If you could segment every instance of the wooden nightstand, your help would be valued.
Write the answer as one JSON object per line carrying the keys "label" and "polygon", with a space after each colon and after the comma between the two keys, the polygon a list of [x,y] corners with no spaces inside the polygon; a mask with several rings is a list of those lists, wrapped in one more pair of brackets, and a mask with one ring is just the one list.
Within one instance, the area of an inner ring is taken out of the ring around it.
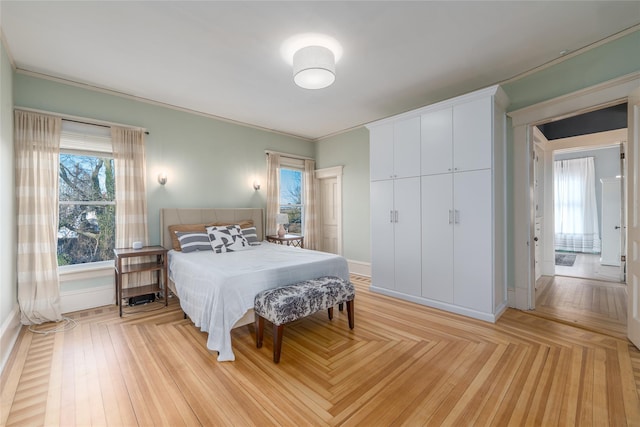
{"label": "wooden nightstand", "polygon": [[[124,248],[118,249],[114,249],[115,259],[115,268],[116,302],[119,306],[120,317],[122,317],[122,299],[148,294],[160,292],[164,292],[165,306],[168,306],[167,267],[167,249],[161,246],[148,246],[140,249]],[[155,283],[122,289],[122,279],[124,275],[146,271],[157,272]],[[138,263],[123,266],[122,260],[127,258],[144,257],[156,255],[156,261]]]}
{"label": "wooden nightstand", "polygon": [[273,243],[284,245],[297,247],[304,248],[304,237],[300,235],[286,234],[282,237],[275,235],[270,235],[266,236],[267,241]]}

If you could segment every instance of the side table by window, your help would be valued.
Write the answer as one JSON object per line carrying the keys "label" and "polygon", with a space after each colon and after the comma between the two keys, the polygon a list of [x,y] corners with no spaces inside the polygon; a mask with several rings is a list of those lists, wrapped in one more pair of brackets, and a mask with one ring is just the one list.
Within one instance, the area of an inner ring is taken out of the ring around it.
{"label": "side table by window", "polygon": [[[120,317],[122,317],[122,299],[149,294],[154,294],[160,292],[164,292],[165,306],[168,306],[167,267],[167,249],[161,246],[147,246],[140,249],[124,248],[114,249],[115,259],[115,275],[116,297],[116,304],[120,306],[119,311]],[[123,276],[129,274],[133,273],[148,272],[156,272],[156,282],[141,286],[130,287],[123,289]],[[148,262],[132,263],[128,265],[123,265],[123,259],[146,257],[152,257],[156,255],[156,260]]]}
{"label": "side table by window", "polygon": [[297,247],[304,248],[304,238],[302,235],[286,234],[282,237],[275,235],[270,235],[266,236],[267,241],[273,243],[284,245]]}

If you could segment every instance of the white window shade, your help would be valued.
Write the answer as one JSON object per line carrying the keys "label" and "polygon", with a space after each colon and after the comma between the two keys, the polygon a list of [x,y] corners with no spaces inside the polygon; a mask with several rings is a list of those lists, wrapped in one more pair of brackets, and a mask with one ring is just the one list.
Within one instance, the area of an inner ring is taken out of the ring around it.
{"label": "white window shade", "polygon": [[109,127],[75,122],[66,120],[62,120],[62,127],[60,147],[63,151],[68,151],[82,153],[90,152],[107,153],[111,154],[113,151],[111,139],[111,130]]}

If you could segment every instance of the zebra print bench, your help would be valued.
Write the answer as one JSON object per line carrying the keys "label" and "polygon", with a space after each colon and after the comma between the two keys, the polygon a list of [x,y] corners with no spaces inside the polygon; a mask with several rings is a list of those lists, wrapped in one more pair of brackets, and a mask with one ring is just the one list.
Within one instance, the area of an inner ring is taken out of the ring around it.
{"label": "zebra print bench", "polygon": [[273,359],[275,363],[279,363],[280,358],[284,325],[327,308],[329,320],[333,319],[333,308],[336,304],[342,310],[342,304],[346,302],[349,327],[354,329],[354,304],[355,290],[353,284],[348,281],[333,276],[325,276],[319,278],[305,281],[290,285],[263,291],[256,295],[254,302],[256,330],[256,343],[258,348],[262,347],[263,339],[264,321],[267,320],[273,324]]}

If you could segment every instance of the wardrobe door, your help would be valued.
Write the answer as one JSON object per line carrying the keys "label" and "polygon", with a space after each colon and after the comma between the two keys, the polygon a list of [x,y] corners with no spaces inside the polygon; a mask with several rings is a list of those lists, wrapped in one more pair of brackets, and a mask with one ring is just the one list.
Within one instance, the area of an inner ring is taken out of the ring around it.
{"label": "wardrobe door", "polygon": [[371,181],[371,254],[372,286],[390,289],[395,289],[394,247],[393,200],[393,180]]}
{"label": "wardrobe door", "polygon": [[453,141],[452,108],[447,108],[423,114],[421,118],[421,175],[431,175],[452,172],[453,152]]}
{"label": "wardrobe door", "polygon": [[453,304],[453,231],[454,233],[452,197],[453,174],[441,174],[440,175],[422,176],[421,181],[422,233],[422,297]]}
{"label": "wardrobe door", "polygon": [[491,96],[453,106],[453,160],[454,172],[484,169],[492,168],[493,124],[493,105]]}
{"label": "wardrobe door", "polygon": [[492,313],[493,287],[493,238],[492,215],[492,179],[490,170],[482,170],[454,174],[453,196],[454,208],[454,304],[487,313]]}
{"label": "wardrobe door", "polygon": [[389,179],[393,178],[393,154],[394,146],[393,142],[394,136],[394,129],[393,124],[384,124],[370,129],[370,181]]}
{"label": "wardrobe door", "polygon": [[420,117],[415,117],[395,123],[394,128],[394,150],[393,154],[394,170],[394,178],[398,178],[415,177],[420,176],[420,161],[421,139]]}
{"label": "wardrobe door", "polygon": [[395,287],[396,291],[415,296],[421,296],[421,247],[420,224],[421,219],[420,210],[420,177],[399,179],[394,181],[394,234],[395,256]]}

